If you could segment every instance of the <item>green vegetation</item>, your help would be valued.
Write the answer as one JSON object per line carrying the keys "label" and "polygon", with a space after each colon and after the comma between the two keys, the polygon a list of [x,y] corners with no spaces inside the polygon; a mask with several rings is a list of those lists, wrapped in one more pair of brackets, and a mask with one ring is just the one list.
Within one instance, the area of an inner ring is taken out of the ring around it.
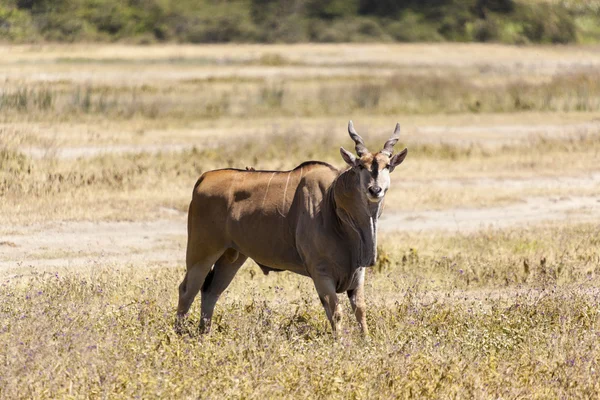
{"label": "green vegetation", "polygon": [[125,40],[143,43],[168,41],[202,43],[229,42],[302,42],[427,41],[493,41],[518,44],[539,43],[597,42],[600,38],[600,3],[596,1],[571,0],[549,1],[515,0],[414,0],[392,1],[340,0],[234,0],[225,2],[212,0],[6,0],[0,7],[0,38],[13,42],[56,41],[104,41]]}

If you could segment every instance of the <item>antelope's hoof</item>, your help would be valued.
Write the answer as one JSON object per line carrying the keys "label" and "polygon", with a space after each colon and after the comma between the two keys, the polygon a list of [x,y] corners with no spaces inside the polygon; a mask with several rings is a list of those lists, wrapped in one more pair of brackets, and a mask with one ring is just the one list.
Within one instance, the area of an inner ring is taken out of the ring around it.
{"label": "antelope's hoof", "polygon": [[181,316],[177,316],[173,328],[175,332],[177,335],[181,335],[185,334],[189,331],[186,326],[186,321],[183,316],[182,318]]}
{"label": "antelope's hoof", "polygon": [[205,335],[211,332],[211,323],[205,319],[203,319],[205,318],[201,319],[198,329],[198,333],[201,335]]}

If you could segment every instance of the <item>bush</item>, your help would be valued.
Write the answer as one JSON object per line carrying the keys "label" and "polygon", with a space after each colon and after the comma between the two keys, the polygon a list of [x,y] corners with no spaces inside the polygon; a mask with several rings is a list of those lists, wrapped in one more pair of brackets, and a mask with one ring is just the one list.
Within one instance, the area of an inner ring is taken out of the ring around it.
{"label": "bush", "polygon": [[307,13],[310,17],[329,20],[341,17],[356,15],[358,10],[358,0],[307,0],[306,7]]}
{"label": "bush", "polygon": [[344,42],[349,40],[349,37],[346,31],[344,24],[340,24],[336,22],[327,22],[317,19],[312,19],[308,25],[308,36],[310,41],[317,42]]}
{"label": "bush", "polygon": [[481,42],[486,42],[498,40],[499,36],[499,28],[498,24],[495,19],[490,18],[486,19],[477,20],[473,25],[472,32],[472,36],[474,40]]}
{"label": "bush", "polygon": [[375,19],[361,19],[356,21],[356,33],[355,33],[352,41],[373,40],[385,40],[389,38],[387,34]]}
{"label": "bush", "polygon": [[430,23],[423,21],[422,17],[410,11],[406,11],[398,21],[391,22],[387,25],[386,30],[394,40],[402,42],[414,42],[418,41],[423,42],[435,42],[442,41],[443,37],[438,33],[436,27]]}
{"label": "bush", "polygon": [[312,41],[323,42],[357,42],[380,41],[388,41],[392,39],[375,19],[362,17],[349,18],[339,19],[329,22],[318,20],[313,20],[309,26],[309,32],[308,36]]}
{"label": "bush", "polygon": [[468,2],[457,2],[448,6],[440,8],[441,20],[438,30],[439,33],[445,38],[452,41],[467,41],[471,39],[467,34],[466,26],[473,18],[471,7]]}
{"label": "bush", "polygon": [[481,18],[485,18],[489,11],[494,12],[507,14],[513,12],[515,7],[515,0],[478,0],[475,6],[477,14]]}
{"label": "bush", "polygon": [[405,0],[401,1],[385,0],[378,1],[356,0],[229,0],[225,2],[210,0],[5,0],[0,7],[0,38],[14,42],[33,41],[39,38],[58,41],[94,40],[103,41],[128,39],[144,43],[172,40],[197,43],[216,42],[281,42],[292,43],[310,40],[319,42],[376,41],[473,41],[501,41],[509,43],[539,42],[544,43],[567,43],[579,40],[588,42],[600,40],[600,12],[598,7],[568,2],[535,2],[531,0]]}
{"label": "bush", "polygon": [[37,36],[29,13],[14,8],[10,8],[0,5],[0,39],[4,39],[15,42],[33,41]]}
{"label": "bush", "polygon": [[517,19],[522,21],[523,31],[524,36],[532,42],[545,43],[567,43],[575,41],[576,37],[576,27],[573,18],[563,6],[551,6],[550,4],[542,3],[535,5],[522,5],[517,13]]}

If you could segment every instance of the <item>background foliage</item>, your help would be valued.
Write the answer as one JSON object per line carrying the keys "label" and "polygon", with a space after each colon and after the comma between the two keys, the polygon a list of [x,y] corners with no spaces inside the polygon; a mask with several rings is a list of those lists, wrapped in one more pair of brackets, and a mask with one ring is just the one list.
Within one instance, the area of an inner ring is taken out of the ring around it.
{"label": "background foliage", "polygon": [[124,40],[140,43],[149,43],[167,41],[202,43],[229,42],[293,42],[430,41],[494,41],[514,44],[541,43],[597,42],[600,38],[600,2],[575,0],[425,0],[370,0],[157,0],[3,0],[0,6],[0,39],[13,42],[60,41],[109,41]]}

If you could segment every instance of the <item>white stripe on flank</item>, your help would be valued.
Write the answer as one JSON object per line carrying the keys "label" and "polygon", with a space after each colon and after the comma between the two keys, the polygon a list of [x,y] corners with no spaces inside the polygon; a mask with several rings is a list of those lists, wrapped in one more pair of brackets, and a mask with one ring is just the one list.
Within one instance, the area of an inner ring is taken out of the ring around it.
{"label": "white stripe on flank", "polygon": [[284,192],[283,196],[282,211],[282,213],[285,209],[286,199],[286,195],[289,182],[292,171],[291,170],[288,174],[288,175]]}
{"label": "white stripe on flank", "polygon": [[274,171],[270,178],[268,182],[264,197],[262,202],[262,206],[263,208],[266,201],[270,185],[272,180],[276,173]]}

